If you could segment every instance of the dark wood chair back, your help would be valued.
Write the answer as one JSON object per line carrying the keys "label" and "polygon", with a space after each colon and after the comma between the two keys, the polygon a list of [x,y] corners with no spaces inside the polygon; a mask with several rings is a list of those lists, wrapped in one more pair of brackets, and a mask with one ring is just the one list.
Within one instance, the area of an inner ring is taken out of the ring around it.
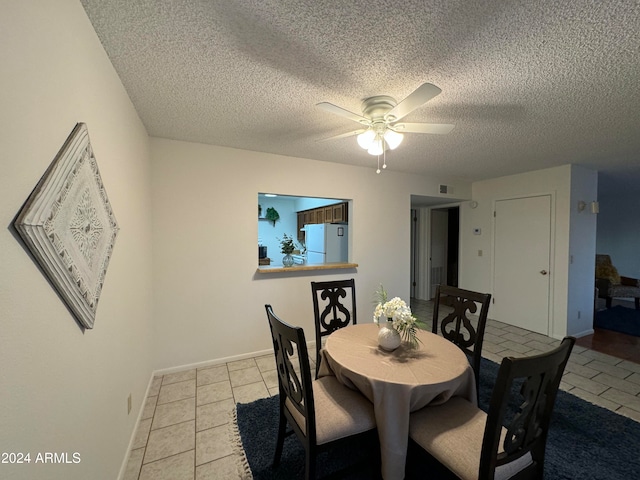
{"label": "dark wood chair back", "polygon": [[[510,479],[543,479],[543,470],[546,442],[553,408],[561,379],[575,341],[574,337],[565,337],[557,348],[549,352],[529,357],[518,358],[508,357],[503,359],[497,377],[490,403],[483,440],[478,478],[493,478],[496,468],[516,461],[529,453],[533,462]],[[508,430],[503,445],[504,451],[497,454],[503,425]],[[509,418],[507,405],[517,405],[515,413]]]}
{"label": "dark wood chair back", "polygon": [[[312,382],[308,353],[303,328],[288,325],[275,315],[270,305],[265,305],[273,341],[279,385],[279,422],[273,466],[275,469],[279,464],[283,450],[285,437],[292,434],[296,435],[305,449],[305,471],[304,478],[308,480],[315,479],[317,455],[320,451],[338,448],[343,443],[377,440],[376,422],[373,406],[362,394],[343,385],[332,375],[323,377]],[[379,472],[379,462],[366,457],[366,469],[372,467]],[[346,470],[353,468],[363,468],[357,464],[347,466]]]}
{"label": "dark wood chair back", "polygon": [[[437,288],[433,311],[432,332],[437,335],[439,329],[442,336],[455,344],[465,352],[470,359],[476,382],[476,387],[479,391],[479,374],[484,334],[491,297],[491,294],[480,293],[440,284]],[[440,303],[451,306],[454,310],[439,321]],[[475,327],[468,316],[476,313],[478,309],[480,303],[480,310],[477,323]]]}
{"label": "dark wood chair back", "polygon": [[357,324],[356,311],[356,302],[355,279],[319,282],[311,282],[311,286],[313,301],[315,323],[316,343],[316,373],[320,365],[320,351],[322,347],[322,338],[341,328]]}
{"label": "dark wood chair back", "polygon": [[[272,336],[278,379],[279,389],[280,411],[303,443],[306,450],[316,444],[316,428],[314,410],[314,403],[311,372],[309,363],[307,347],[303,328],[289,325],[277,317],[270,304],[265,306]],[[303,423],[295,420],[292,415],[290,408],[295,408],[304,419]],[[276,452],[276,458],[280,458],[281,452]],[[282,425],[282,414],[280,428],[284,429],[286,425]],[[299,423],[304,424],[304,429],[300,427]]]}

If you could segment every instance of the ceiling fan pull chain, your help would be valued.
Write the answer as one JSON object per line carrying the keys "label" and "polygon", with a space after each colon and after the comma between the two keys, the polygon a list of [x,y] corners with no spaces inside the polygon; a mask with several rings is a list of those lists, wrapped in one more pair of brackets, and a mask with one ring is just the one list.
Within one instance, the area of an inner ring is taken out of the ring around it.
{"label": "ceiling fan pull chain", "polygon": [[380,164],[379,159],[380,161],[380,157],[378,154],[377,159],[378,167],[376,171],[377,175],[378,174],[381,172],[380,168]]}
{"label": "ceiling fan pull chain", "polygon": [[385,169],[387,168],[386,161],[386,144],[385,146],[386,141],[383,136],[382,140],[383,152],[383,169]]}

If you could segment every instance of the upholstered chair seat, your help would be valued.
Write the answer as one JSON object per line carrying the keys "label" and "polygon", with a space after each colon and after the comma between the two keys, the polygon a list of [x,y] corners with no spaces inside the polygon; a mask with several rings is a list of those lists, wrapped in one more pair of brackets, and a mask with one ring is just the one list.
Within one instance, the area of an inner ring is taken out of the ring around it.
{"label": "upholstered chair seat", "polygon": [[[350,389],[341,384],[334,376],[326,376],[312,382],[316,422],[316,444],[321,445],[371,430],[376,427],[373,404],[359,392]],[[305,418],[292,404],[288,398],[285,405],[302,431],[305,431]]]}
{"label": "upholstered chair seat", "polygon": [[[483,438],[487,418],[487,414],[462,397],[454,397],[447,402],[441,405],[422,409],[411,416],[410,433],[411,438],[424,448],[434,457],[462,480],[477,480],[478,476]],[[497,480],[509,478],[532,463],[532,456],[529,452],[511,463],[496,468],[495,479]],[[502,426],[498,454],[505,452],[502,447],[507,430]],[[452,451],[457,453],[451,456]]]}

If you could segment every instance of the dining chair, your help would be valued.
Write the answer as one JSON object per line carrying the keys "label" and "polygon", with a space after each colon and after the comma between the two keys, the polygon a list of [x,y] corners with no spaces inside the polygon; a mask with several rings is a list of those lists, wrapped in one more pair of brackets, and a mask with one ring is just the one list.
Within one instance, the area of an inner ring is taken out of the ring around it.
{"label": "dining chair", "polygon": [[[282,453],[285,437],[294,433],[305,448],[305,479],[314,479],[316,470],[316,455],[321,451],[336,447],[342,442],[353,441],[360,437],[371,433],[375,434],[376,424],[372,403],[360,393],[343,385],[333,376],[328,376],[312,381],[307,348],[303,328],[289,325],[277,317],[270,304],[265,306],[272,336],[278,376],[279,392],[279,427],[273,464],[274,468],[278,467]],[[287,431],[287,423],[292,430]]]}
{"label": "dining chair", "polygon": [[[439,328],[443,337],[451,341],[464,351],[471,360],[471,364],[474,371],[477,392],[479,392],[479,375],[484,334],[491,297],[491,294],[480,293],[440,284],[437,288],[433,311],[432,332],[437,335]],[[442,320],[438,320],[441,302],[454,308]],[[475,328],[468,315],[476,313],[478,307],[480,303],[480,312]]]}
{"label": "dining chair", "polygon": [[344,280],[317,282],[311,282],[315,322],[316,344],[316,379],[319,370],[321,358],[320,352],[322,348],[322,338],[329,335],[340,328],[357,324],[356,311],[355,279]]}
{"label": "dining chair", "polygon": [[410,438],[439,462],[461,479],[465,480],[474,479],[543,479],[543,474],[546,442],[555,399],[564,370],[575,341],[574,337],[565,337],[558,347],[540,355],[519,358],[505,357],[501,363],[487,413],[461,397],[454,397],[442,405],[425,407],[410,415]]}

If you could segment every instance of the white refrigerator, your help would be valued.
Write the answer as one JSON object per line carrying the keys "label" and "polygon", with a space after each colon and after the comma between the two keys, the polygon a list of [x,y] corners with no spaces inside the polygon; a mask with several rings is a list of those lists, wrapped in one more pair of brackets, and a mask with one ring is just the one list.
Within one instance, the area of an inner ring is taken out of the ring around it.
{"label": "white refrigerator", "polygon": [[305,244],[307,252],[307,263],[312,264],[335,262],[348,262],[348,225],[324,223],[325,224],[308,224],[304,226],[305,230]]}

